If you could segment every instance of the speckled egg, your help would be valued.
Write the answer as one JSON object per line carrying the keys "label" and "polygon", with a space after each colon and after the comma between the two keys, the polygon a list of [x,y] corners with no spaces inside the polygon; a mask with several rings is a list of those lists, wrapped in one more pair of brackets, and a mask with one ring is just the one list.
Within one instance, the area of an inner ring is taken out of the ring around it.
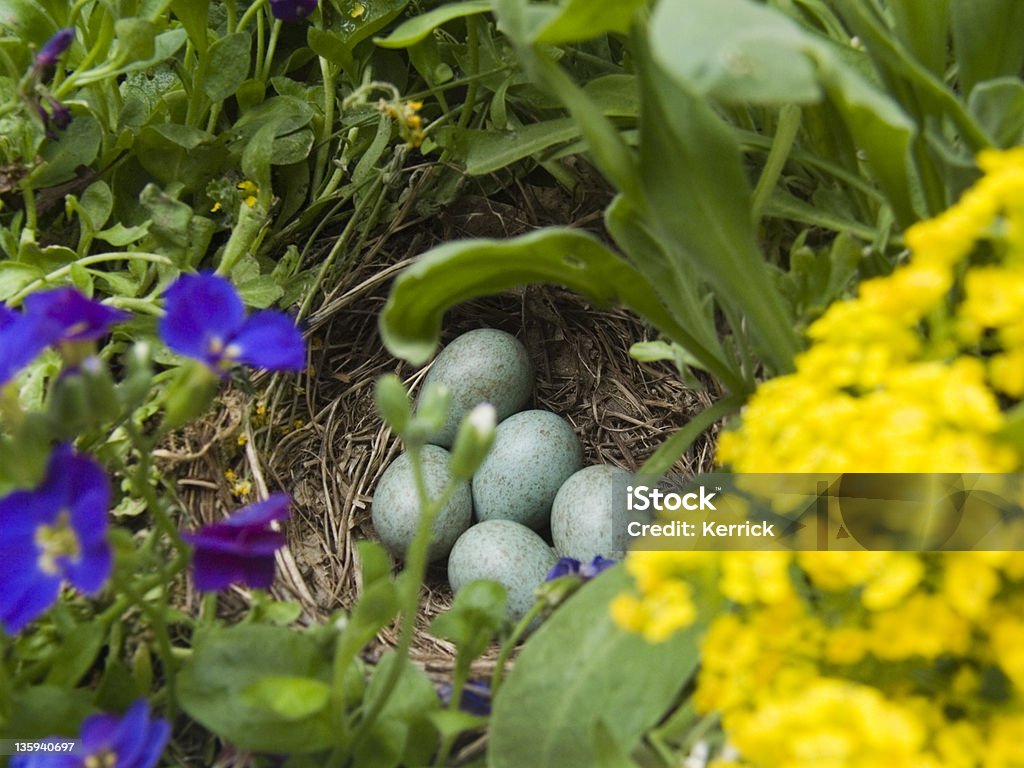
{"label": "speckled egg", "polygon": [[504,585],[508,594],[507,612],[510,620],[515,621],[523,617],[534,603],[534,591],[544,580],[557,559],[551,548],[538,534],[524,526],[509,520],[489,520],[474,525],[461,535],[451,551],[448,561],[448,576],[451,587],[456,592],[471,581],[479,579],[492,579]]}
{"label": "speckled egg", "polygon": [[614,548],[614,525],[624,519],[624,508],[617,517],[617,505],[625,505],[625,489],[632,476],[626,470],[610,465],[587,466],[573,474],[559,489],[552,506],[551,515],[551,533],[556,553],[561,557],[570,557],[587,563],[597,555],[621,560],[623,553]]}
{"label": "speckled egg", "polygon": [[[401,454],[382,474],[373,497],[371,513],[373,525],[384,547],[396,557],[404,557],[407,548],[414,538],[420,517],[420,510],[411,460],[408,454]],[[442,559],[448,555],[459,536],[470,526],[472,519],[472,504],[469,483],[462,481],[450,499],[439,512],[433,526],[433,535],[428,552],[430,561]],[[421,450],[424,479],[430,498],[437,498],[452,478],[450,470],[450,454],[442,448],[427,444]]]}
{"label": "speckled egg", "polygon": [[499,422],[525,407],[531,395],[533,380],[533,371],[525,347],[512,335],[496,329],[477,329],[459,336],[440,352],[423,382],[422,392],[432,383],[444,384],[449,390],[451,397],[447,421],[443,430],[429,441],[449,449],[452,445],[461,420],[473,407],[482,402],[490,402],[495,408]]}
{"label": "speckled egg", "polygon": [[508,519],[538,530],[548,523],[552,503],[561,485],[582,466],[582,446],[568,422],[550,411],[530,410],[515,414],[498,425],[492,449],[473,477],[472,490],[474,508],[477,520]]}

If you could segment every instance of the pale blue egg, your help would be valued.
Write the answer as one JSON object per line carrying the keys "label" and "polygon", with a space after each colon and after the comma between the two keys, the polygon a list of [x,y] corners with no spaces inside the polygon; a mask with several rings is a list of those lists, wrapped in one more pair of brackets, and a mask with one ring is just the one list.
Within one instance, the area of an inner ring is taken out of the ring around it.
{"label": "pale blue egg", "polygon": [[558,491],[552,506],[551,517],[551,533],[556,553],[561,557],[569,557],[587,563],[597,555],[620,560],[624,553],[614,547],[615,526],[626,523],[625,504],[625,489],[633,476],[628,471],[612,465],[596,465],[583,468],[568,478]]}
{"label": "pale blue egg", "polygon": [[[421,516],[421,510],[416,488],[411,459],[408,454],[402,454],[382,473],[373,497],[371,515],[374,527],[384,547],[396,557],[403,558],[416,533]],[[431,562],[447,556],[458,537],[468,528],[472,520],[472,504],[469,483],[463,480],[435,518],[428,555]],[[421,450],[423,473],[428,496],[438,498],[452,478],[450,467],[450,454],[442,448],[426,444]]]}
{"label": "pale blue egg", "polygon": [[578,438],[567,421],[549,411],[531,410],[514,414],[497,426],[493,447],[473,477],[472,492],[476,520],[508,519],[537,530],[547,525],[553,501],[561,485],[582,466],[582,448]]}
{"label": "pale blue egg", "polygon": [[431,384],[443,384],[451,394],[447,421],[443,429],[431,438],[430,442],[450,449],[462,419],[478,403],[487,402],[493,405],[499,422],[525,407],[530,399],[533,383],[533,369],[524,346],[512,335],[496,329],[477,329],[461,335],[448,344],[438,355],[424,380],[421,392],[426,390]]}
{"label": "pale blue egg", "polygon": [[459,537],[451,551],[448,561],[448,576],[451,587],[456,593],[469,582],[479,579],[488,579],[500,582],[506,588],[508,596],[507,614],[512,622],[522,618],[534,604],[534,590],[542,583],[557,560],[550,546],[533,530],[509,520],[490,520],[475,524]]}

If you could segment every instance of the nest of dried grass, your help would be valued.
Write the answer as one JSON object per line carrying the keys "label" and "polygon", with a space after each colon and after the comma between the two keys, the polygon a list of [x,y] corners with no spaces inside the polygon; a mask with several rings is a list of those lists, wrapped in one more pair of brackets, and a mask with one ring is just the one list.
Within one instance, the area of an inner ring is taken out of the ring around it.
{"label": "nest of dried grass", "polygon": [[[508,206],[477,198],[442,216],[396,226],[373,242],[363,257],[332,285],[322,306],[308,318],[313,365],[303,377],[277,380],[261,397],[234,389],[226,394],[217,413],[161,451],[158,459],[175,467],[189,527],[218,519],[240,503],[230,474],[253,485],[251,498],[281,488],[294,498],[288,550],[281,553],[275,596],[300,603],[303,621],[321,621],[335,611],[351,607],[361,591],[356,542],[375,538],[369,508],[378,477],[400,451],[400,445],[374,411],[373,388],[378,376],[395,371],[416,391],[427,369],[416,370],[388,354],[378,336],[377,319],[394,276],[417,255],[439,242],[466,236],[511,236],[559,219],[584,225],[600,220],[593,205],[587,213],[566,207],[565,198],[536,200],[536,190],[520,188],[524,199]],[[610,463],[634,471],[665,438],[710,402],[709,394],[685,388],[669,365],[638,363],[627,355],[631,343],[651,338],[644,324],[623,310],[597,310],[577,296],[561,289],[534,287],[457,306],[446,319],[443,342],[474,328],[494,326],[522,339],[537,370],[533,407],[545,408],[567,417],[584,443],[586,463]],[[454,648],[425,631],[430,619],[447,608],[452,598],[440,566],[428,577],[413,655],[428,671],[449,672]],[[690,474],[710,468],[714,435],[704,435],[678,463],[673,470]],[[221,598],[221,611],[230,614],[246,608],[250,596],[240,587]],[[398,639],[393,627],[381,633],[378,651]],[[198,606],[198,596],[187,592],[182,599],[188,609]]]}

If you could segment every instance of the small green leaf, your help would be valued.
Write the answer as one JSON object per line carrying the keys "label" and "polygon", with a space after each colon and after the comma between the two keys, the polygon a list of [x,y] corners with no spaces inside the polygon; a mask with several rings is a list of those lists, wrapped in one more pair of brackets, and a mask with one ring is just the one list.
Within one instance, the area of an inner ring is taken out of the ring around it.
{"label": "small green leaf", "polygon": [[148,234],[150,225],[149,221],[137,226],[130,227],[126,227],[119,221],[111,227],[96,233],[95,237],[117,247],[124,247],[141,239]]}
{"label": "small green leaf", "polygon": [[[252,751],[279,753],[320,751],[333,744],[336,736],[336,721],[342,713],[334,711],[326,691],[330,675],[330,661],[313,637],[286,628],[264,625],[238,625],[231,627],[206,629],[195,636],[192,655],[179,672],[179,698],[183,709],[199,723],[240,748]],[[284,701],[274,702],[277,693],[284,697]]]}
{"label": "small green leaf", "polygon": [[35,188],[49,187],[65,182],[75,177],[78,166],[90,166],[98,155],[103,135],[103,130],[98,121],[90,114],[76,116],[56,141],[48,141],[44,144],[41,155],[43,161],[28,177]]}
{"label": "small green leaf", "polygon": [[577,138],[580,134],[580,129],[574,118],[557,118],[553,120],[527,125],[504,133],[491,130],[468,130],[461,133],[456,140],[459,153],[465,158],[467,172],[471,175],[486,175],[506,167],[520,160],[537,155],[549,148]]}
{"label": "small green leaf", "polygon": [[5,301],[15,295],[32,282],[43,278],[45,273],[40,269],[30,264],[8,261],[1,261],[0,266],[0,301]]}
{"label": "small green leaf", "polygon": [[267,709],[287,721],[294,721],[306,718],[322,710],[329,701],[330,687],[322,681],[306,677],[282,676],[267,676],[244,688],[239,692],[244,702],[252,706]]}
{"label": "small green leaf", "polygon": [[70,689],[74,688],[94,664],[104,644],[106,630],[103,625],[96,623],[84,623],[76,625],[61,638],[60,649],[46,678],[47,684],[60,685]]}
{"label": "small green leaf", "polygon": [[104,180],[98,180],[90,185],[83,194],[79,202],[82,210],[88,218],[90,226],[95,229],[103,227],[113,211],[113,194],[109,185]]}
{"label": "small green leaf", "polygon": [[204,53],[209,45],[207,26],[210,0],[172,0],[170,7],[174,14],[181,22],[194,46],[200,53]]}
{"label": "small green leaf", "polygon": [[968,109],[989,136],[996,147],[1008,148],[1024,142],[1024,84],[1018,77],[1004,77],[978,83],[971,92],[968,104]]}
{"label": "small green leaf", "polygon": [[117,44],[112,57],[112,64],[121,65],[137,61],[146,61],[153,57],[155,52],[156,25],[152,22],[137,18],[120,18],[115,21],[115,28]]}
{"label": "small green leaf", "polygon": [[388,652],[382,658],[367,689],[364,706],[368,708],[374,705],[383,693],[384,685],[396,663],[403,666],[398,682],[384,705],[368,736],[353,755],[353,764],[390,768],[400,765],[426,765],[436,747],[436,735],[429,723],[429,715],[439,708],[439,700],[434,687],[421,669],[410,661]]}
{"label": "small green leaf", "polygon": [[214,102],[219,102],[233,95],[248,77],[250,62],[251,39],[247,32],[236,32],[216,40],[209,50],[209,61],[201,83],[204,93]]}
{"label": "small green leaf", "polygon": [[490,0],[469,0],[465,2],[452,3],[435,8],[425,13],[420,14],[404,22],[384,38],[374,38],[374,42],[381,47],[394,49],[411,47],[431,34],[433,30],[452,20],[489,11],[491,7]]}
{"label": "small green leaf", "polygon": [[462,733],[483,728],[487,725],[487,718],[473,715],[462,711],[445,709],[433,712],[429,715],[429,719],[442,738],[455,737]]}
{"label": "small green leaf", "polygon": [[583,41],[611,32],[624,33],[628,31],[636,11],[644,5],[644,0],[564,0],[557,13],[536,31],[533,43],[556,45]]}

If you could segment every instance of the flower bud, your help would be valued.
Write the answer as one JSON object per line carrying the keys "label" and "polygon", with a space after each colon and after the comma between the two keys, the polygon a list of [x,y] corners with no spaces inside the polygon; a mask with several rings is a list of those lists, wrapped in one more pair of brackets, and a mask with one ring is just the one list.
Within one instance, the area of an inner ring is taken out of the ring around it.
{"label": "flower bud", "polygon": [[172,430],[202,415],[211,404],[220,383],[219,377],[198,361],[190,361],[181,368],[168,387],[165,398],[165,413],[162,429]]}
{"label": "flower bud", "polygon": [[412,417],[411,406],[407,391],[399,378],[393,374],[388,374],[377,380],[375,391],[375,396],[377,408],[384,420],[395,433],[401,435],[407,430]]}
{"label": "flower bud", "polygon": [[421,445],[427,442],[441,431],[446,421],[450,400],[450,391],[446,386],[439,384],[432,384],[424,390],[419,399],[415,415],[410,422],[407,430],[402,436],[406,445]]}
{"label": "flower bud", "polygon": [[450,468],[453,476],[459,479],[470,479],[485,458],[494,441],[497,420],[496,411],[491,403],[480,403],[471,410],[462,421],[453,447]]}

